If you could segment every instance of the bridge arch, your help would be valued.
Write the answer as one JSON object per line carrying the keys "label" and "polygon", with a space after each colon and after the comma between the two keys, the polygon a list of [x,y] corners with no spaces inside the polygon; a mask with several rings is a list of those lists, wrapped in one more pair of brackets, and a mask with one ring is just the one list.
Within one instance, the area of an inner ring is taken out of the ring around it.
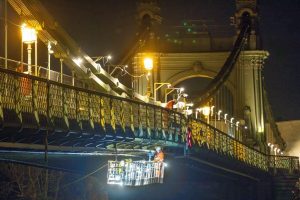
{"label": "bridge arch", "polygon": [[[217,73],[211,70],[203,69],[200,73],[194,70],[195,69],[189,69],[191,70],[187,70],[181,71],[172,75],[172,76],[168,79],[165,81],[172,84],[170,85],[177,85],[181,82],[192,78],[204,78],[213,79],[216,75]],[[235,87],[233,83],[230,81],[228,81],[225,85],[225,87],[227,87],[233,96],[234,99],[235,90]]]}

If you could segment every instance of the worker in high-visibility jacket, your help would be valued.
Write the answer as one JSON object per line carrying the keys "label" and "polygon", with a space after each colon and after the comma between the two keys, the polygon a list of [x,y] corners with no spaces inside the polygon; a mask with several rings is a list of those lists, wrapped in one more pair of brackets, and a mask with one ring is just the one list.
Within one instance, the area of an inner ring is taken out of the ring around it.
{"label": "worker in high-visibility jacket", "polygon": [[161,149],[161,147],[156,147],[156,153],[154,159],[155,165],[154,170],[155,178],[157,179],[155,179],[158,183],[162,183],[163,182],[164,172],[163,168],[164,162],[163,164],[164,158],[164,154]]}
{"label": "worker in high-visibility jacket", "polygon": [[154,159],[155,162],[163,162],[164,160],[164,154],[161,149],[161,147],[156,147],[156,153]]}

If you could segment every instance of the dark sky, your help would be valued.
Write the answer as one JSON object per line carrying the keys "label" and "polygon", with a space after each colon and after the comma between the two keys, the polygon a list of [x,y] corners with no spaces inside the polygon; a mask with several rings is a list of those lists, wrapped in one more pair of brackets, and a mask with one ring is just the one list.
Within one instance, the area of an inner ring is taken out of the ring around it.
{"label": "dark sky", "polygon": [[[299,66],[300,62],[300,22],[300,0],[262,0],[259,5],[261,26],[260,26],[264,49],[270,52],[270,56],[265,65],[264,72],[265,81],[270,102],[277,120],[281,120],[300,119],[300,70]],[[53,16],[90,56],[104,55],[111,54],[118,58],[132,45],[136,30],[135,11],[136,7],[135,0],[40,0]],[[165,24],[175,24],[184,19],[208,19],[216,21],[217,24],[229,24],[229,18],[235,12],[234,0],[161,0],[161,13]]]}

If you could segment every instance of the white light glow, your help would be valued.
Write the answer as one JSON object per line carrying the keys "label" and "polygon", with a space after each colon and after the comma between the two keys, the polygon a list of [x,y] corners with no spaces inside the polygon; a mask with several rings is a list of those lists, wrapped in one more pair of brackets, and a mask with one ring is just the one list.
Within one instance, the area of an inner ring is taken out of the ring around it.
{"label": "white light glow", "polygon": [[268,143],[269,148],[271,145],[271,143]]}
{"label": "white light glow", "polygon": [[153,69],[153,59],[151,58],[145,58],[144,61],[144,65],[145,69],[149,71]]}
{"label": "white light glow", "polygon": [[34,43],[37,39],[37,33],[35,29],[29,27],[25,24],[24,23],[21,27],[22,35],[22,42],[26,43],[27,44]]}
{"label": "white light glow", "polygon": [[80,66],[83,61],[81,58],[75,58],[74,57],[73,62],[79,66]]}
{"label": "white light glow", "polygon": [[202,110],[203,115],[208,116],[209,116],[210,112],[210,108],[207,106],[205,107],[203,107]]}

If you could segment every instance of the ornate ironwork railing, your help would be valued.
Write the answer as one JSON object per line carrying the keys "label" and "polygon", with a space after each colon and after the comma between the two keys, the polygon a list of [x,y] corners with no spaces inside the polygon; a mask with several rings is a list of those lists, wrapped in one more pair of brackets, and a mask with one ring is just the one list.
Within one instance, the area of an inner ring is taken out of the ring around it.
{"label": "ornate ironwork railing", "polygon": [[251,166],[267,171],[271,168],[281,168],[291,172],[299,169],[299,165],[298,158],[292,157],[270,156],[260,152],[248,146],[204,122],[186,116],[180,113],[154,105],[119,97],[62,84],[56,82],[1,68],[0,69],[0,125],[4,128],[7,126],[13,126],[21,130],[25,128],[30,128],[69,132],[76,132],[99,136],[121,141],[131,141],[137,138],[152,140],[160,140],[172,142],[179,144],[186,144],[187,138],[191,138],[191,144],[207,148],[219,154],[230,156]]}

